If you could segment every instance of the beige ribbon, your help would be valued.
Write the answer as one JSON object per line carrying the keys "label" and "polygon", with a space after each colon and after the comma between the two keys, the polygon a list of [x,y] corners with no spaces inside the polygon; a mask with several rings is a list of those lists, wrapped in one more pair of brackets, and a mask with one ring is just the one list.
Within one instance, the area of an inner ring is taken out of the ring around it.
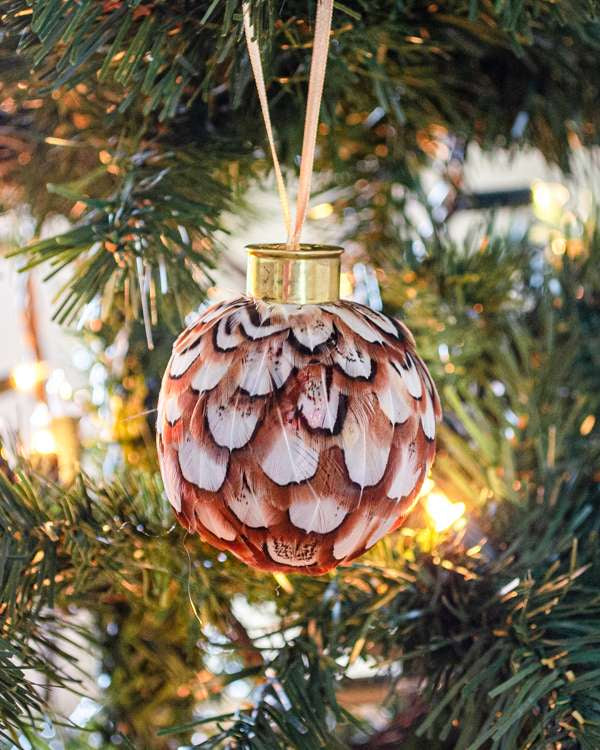
{"label": "beige ribbon", "polygon": [[276,179],[287,235],[287,245],[290,250],[299,249],[301,231],[305,220],[309,202],[319,116],[328,52],[333,10],[333,0],[318,0],[315,24],[315,32],[308,90],[295,220],[293,232],[292,228],[288,196],[276,150],[269,111],[259,46],[250,16],[249,2],[243,2],[243,18],[245,35],[250,59],[273,161]]}

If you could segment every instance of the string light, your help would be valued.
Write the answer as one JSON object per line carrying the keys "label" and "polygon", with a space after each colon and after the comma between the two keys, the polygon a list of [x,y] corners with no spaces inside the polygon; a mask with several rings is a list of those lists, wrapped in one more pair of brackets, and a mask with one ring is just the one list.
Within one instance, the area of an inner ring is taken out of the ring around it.
{"label": "string light", "polygon": [[562,213],[563,208],[569,200],[570,196],[569,190],[563,185],[558,183],[539,181],[535,181],[532,186],[532,197],[533,209],[536,216],[543,221],[550,223],[558,223]]}
{"label": "string light", "polygon": [[445,495],[437,489],[432,481],[428,478],[424,486],[422,495],[424,499],[426,511],[431,520],[434,530],[439,533],[453,526],[458,526],[463,519],[466,508],[463,502],[453,502]]}
{"label": "string light", "polygon": [[44,381],[47,375],[47,365],[43,362],[38,361],[23,363],[15,366],[11,373],[11,379],[16,389],[22,392],[30,392],[40,383]]}
{"label": "string light", "polygon": [[591,433],[595,425],[596,420],[595,415],[591,414],[585,417],[580,426],[580,433],[582,436],[586,436]]}
{"label": "string light", "polygon": [[57,445],[53,433],[49,428],[42,428],[34,431],[31,436],[31,451],[38,454],[47,455],[56,453]]}
{"label": "string light", "polygon": [[318,220],[322,219],[327,218],[332,214],[334,209],[332,204],[328,202],[318,204],[311,208],[308,213],[308,217],[313,220]]}

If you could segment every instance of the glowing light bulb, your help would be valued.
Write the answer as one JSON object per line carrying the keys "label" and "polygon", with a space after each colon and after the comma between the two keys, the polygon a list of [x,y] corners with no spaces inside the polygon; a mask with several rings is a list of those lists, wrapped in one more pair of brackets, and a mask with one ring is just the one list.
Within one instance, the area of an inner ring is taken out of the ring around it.
{"label": "glowing light bulb", "polygon": [[435,486],[431,480],[427,480],[424,487],[425,508],[431,520],[434,529],[438,532],[442,532],[455,524],[464,516],[466,508],[463,502],[454,503],[450,500],[442,493],[434,489]]}
{"label": "glowing light bulb", "polygon": [[586,436],[591,433],[596,423],[596,419],[594,415],[590,414],[590,415],[586,416],[582,422],[580,426],[580,433],[582,436]]}
{"label": "glowing light bulb", "polygon": [[278,572],[274,572],[273,575],[274,578],[278,584],[286,593],[290,594],[294,592],[294,588],[289,578],[284,573]]}
{"label": "glowing light bulb", "polygon": [[17,365],[11,372],[11,378],[16,389],[23,392],[30,392],[41,382],[47,377],[47,368],[44,362],[29,362]]}
{"label": "glowing light bulb", "polygon": [[308,217],[313,220],[317,220],[327,218],[332,214],[334,209],[332,203],[322,203],[316,205],[310,209],[308,213]]}
{"label": "glowing light bulb", "polygon": [[563,208],[569,200],[570,196],[569,190],[562,184],[549,182],[535,181],[532,186],[532,200],[534,212],[537,217],[543,221],[550,223],[557,223],[560,219]]}
{"label": "glowing light bulb", "polygon": [[49,428],[43,428],[33,431],[31,438],[31,451],[34,453],[45,455],[56,453],[56,442],[53,434]]}

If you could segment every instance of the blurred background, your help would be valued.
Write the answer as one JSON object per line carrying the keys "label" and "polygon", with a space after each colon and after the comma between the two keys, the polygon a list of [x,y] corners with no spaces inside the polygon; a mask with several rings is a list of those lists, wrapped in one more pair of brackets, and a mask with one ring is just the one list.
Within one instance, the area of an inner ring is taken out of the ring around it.
{"label": "blurred background", "polygon": [[[600,531],[600,280],[599,183],[600,21],[594,3],[500,2],[397,3],[380,0],[336,2],[311,204],[303,240],[344,245],[342,295],[405,320],[440,391],[443,407],[435,464],[418,506],[403,526],[351,565],[320,578],[261,574],[191,536],[175,523],[157,468],[154,425],[160,380],[177,333],[211,303],[243,291],[246,243],[281,241],[283,227],[237,2],[0,0],[0,249],[0,666],[0,747],[42,750],[221,748],[245,750],[598,750],[600,746],[600,565],[597,542]],[[315,3],[254,1],[250,7],[261,48],[278,148],[292,197],[297,175]]]}

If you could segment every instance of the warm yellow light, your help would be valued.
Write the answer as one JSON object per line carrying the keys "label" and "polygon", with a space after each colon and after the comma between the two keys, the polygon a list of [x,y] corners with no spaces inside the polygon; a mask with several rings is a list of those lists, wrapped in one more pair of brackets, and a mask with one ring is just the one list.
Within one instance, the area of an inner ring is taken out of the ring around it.
{"label": "warm yellow light", "polygon": [[532,199],[534,212],[537,217],[542,220],[551,223],[558,223],[561,217],[562,210],[570,198],[569,190],[563,185],[559,183],[555,183],[539,181],[535,181],[532,186]]}
{"label": "warm yellow light", "polygon": [[11,372],[11,379],[16,389],[23,392],[30,392],[41,382],[47,377],[47,368],[44,362],[29,362],[17,365]]}
{"label": "warm yellow light", "polygon": [[340,276],[340,297],[343,299],[351,299],[353,295],[354,291],[354,275],[350,272],[342,272]]}
{"label": "warm yellow light", "polygon": [[[432,490],[427,493],[425,497],[425,507],[428,514],[431,519],[435,531],[441,532],[453,525],[463,517],[466,509],[463,502],[454,503],[448,499],[445,495],[438,491]],[[433,483],[428,482],[431,487]]]}
{"label": "warm yellow light", "polygon": [[274,578],[278,584],[286,593],[290,594],[294,592],[294,588],[290,580],[284,573],[278,572],[274,572],[273,575]]}
{"label": "warm yellow light", "polygon": [[56,453],[56,441],[50,429],[43,428],[33,431],[31,438],[31,453],[44,454],[44,455]]}
{"label": "warm yellow light", "polygon": [[329,217],[333,212],[333,205],[327,202],[325,203],[318,204],[309,210],[308,215],[309,218],[315,220],[323,219]]}
{"label": "warm yellow light", "polygon": [[567,255],[571,258],[575,258],[583,254],[586,250],[584,243],[580,238],[572,238],[566,241],[566,247]]}
{"label": "warm yellow light", "polygon": [[566,250],[567,244],[565,238],[561,237],[555,237],[551,242],[551,249],[555,256],[559,256],[564,254]]}
{"label": "warm yellow light", "polygon": [[595,415],[591,414],[587,416],[582,422],[580,426],[580,434],[583,436],[587,436],[593,429],[595,425],[596,420]]}

